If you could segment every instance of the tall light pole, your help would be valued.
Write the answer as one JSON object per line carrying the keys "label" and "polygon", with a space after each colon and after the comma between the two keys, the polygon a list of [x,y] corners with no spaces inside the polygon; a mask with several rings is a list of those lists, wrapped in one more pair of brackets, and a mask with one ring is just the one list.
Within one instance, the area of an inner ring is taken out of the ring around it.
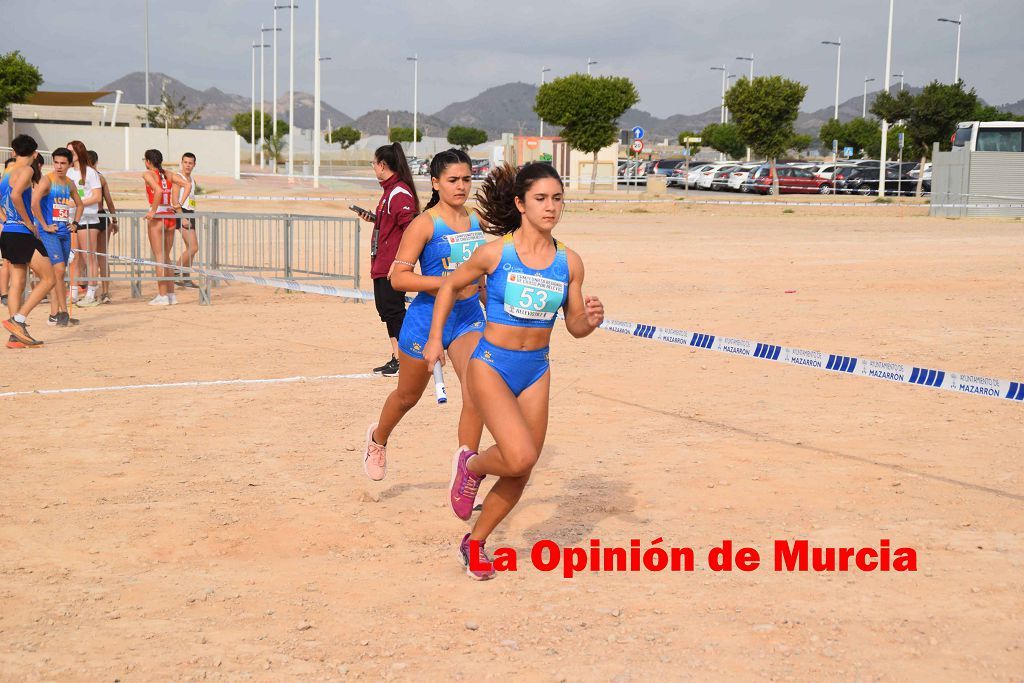
{"label": "tall light pole", "polygon": [[837,47],[837,56],[836,79],[835,94],[834,117],[837,121],[839,118],[839,102],[840,80],[841,56],[841,37],[836,41],[820,41],[824,45],[831,45]]}
{"label": "tall light pole", "polygon": [[754,75],[754,63],[755,59],[754,57],[754,53],[751,53],[750,57],[744,57],[740,56],[736,57],[736,60],[745,61],[749,62],[749,78],[752,82]]}
{"label": "tall light pole", "polygon": [[[546,82],[546,74],[552,70],[548,67],[542,65],[541,74],[541,85],[543,86]],[[539,136],[542,137],[544,136],[544,122],[542,117],[540,123]]]}
{"label": "tall light pole", "polygon": [[145,64],[145,103],[146,111],[148,112],[150,104],[149,66],[149,0],[145,0],[145,54],[144,58]]}
{"label": "tall light pole", "polygon": [[295,3],[291,3],[281,7],[288,7],[290,16],[289,65],[289,115],[288,119],[289,129],[288,173],[290,178],[293,178],[294,168],[294,146],[293,142],[294,114],[294,30],[295,24],[294,15],[294,11],[297,7]]}
{"label": "tall light pole", "polygon": [[[273,20],[274,22],[272,30],[273,34],[272,65],[272,122],[271,137],[276,136],[277,126],[277,95],[278,91],[277,84],[277,33],[282,30],[277,27],[277,11],[279,8],[275,1],[273,4]],[[275,154],[275,158],[271,160],[272,169],[276,174],[276,166],[277,160]]]}
{"label": "tall light pole", "polygon": [[724,65],[720,67],[710,67],[710,70],[722,72],[721,98],[720,113],[720,123],[725,123],[725,95],[726,89],[727,67]]}
{"label": "tall light pole", "polygon": [[251,114],[250,119],[251,123],[250,142],[250,164],[255,166],[255,147],[256,143],[255,132],[256,92],[255,87],[256,78],[255,55],[258,44],[254,42],[251,46],[251,69],[252,73],[251,86]]}
{"label": "tall light pole", "polygon": [[890,76],[894,79],[898,78],[900,81],[900,91],[902,92],[904,89],[904,72],[895,73]]}
{"label": "tall light pole", "polygon": [[[883,119],[881,126],[882,131],[880,157],[881,157],[878,198],[885,198],[888,131],[889,125],[887,120]],[[890,0],[889,4],[887,42],[885,70],[883,74],[887,75],[891,73],[892,35],[893,25],[894,0]],[[889,79],[885,77],[885,92],[889,93]]]}
{"label": "tall light pole", "polygon": [[937,21],[955,24],[957,28],[956,48],[955,59],[954,84],[959,81],[960,42],[962,25],[962,15],[958,15],[957,20],[946,18],[938,18]]}
{"label": "tall light pole", "polygon": [[321,110],[321,70],[320,47],[320,0],[315,0],[314,37],[314,118],[312,135],[313,167],[313,188],[319,188],[320,149]]}
{"label": "tall light pole", "polygon": [[598,62],[588,57],[587,60],[587,72],[588,76],[591,75],[591,67],[598,64]]}
{"label": "tall light pole", "polygon": [[875,78],[867,78],[867,76],[864,80],[864,88],[862,104],[862,118],[866,118],[866,106],[867,88],[867,84],[876,80]]}
{"label": "tall light pole", "polygon": [[418,144],[417,140],[418,120],[418,53],[414,53],[414,57],[406,57],[407,61],[412,61],[414,64],[414,115],[412,135],[413,153],[413,158],[418,158]]}
{"label": "tall light pole", "polygon": [[[726,76],[727,86],[727,91],[731,86],[730,80],[737,78],[737,74],[729,74]],[[725,123],[729,123],[729,109],[726,107],[724,111],[725,113]]]}
{"label": "tall light pole", "polygon": [[260,68],[260,156],[259,164],[261,169],[265,167],[263,143],[265,139],[265,116],[264,107],[266,102],[265,97],[265,61],[264,57],[265,49],[271,46],[262,42],[264,33],[274,29],[265,28],[261,23]]}

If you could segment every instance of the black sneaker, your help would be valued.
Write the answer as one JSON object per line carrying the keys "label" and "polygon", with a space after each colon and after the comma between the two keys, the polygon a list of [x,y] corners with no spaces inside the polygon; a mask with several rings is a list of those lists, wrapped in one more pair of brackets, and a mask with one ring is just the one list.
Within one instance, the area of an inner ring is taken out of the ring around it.
{"label": "black sneaker", "polygon": [[179,282],[180,286],[185,287],[183,288],[199,289],[199,286],[189,279],[184,279]]}
{"label": "black sneaker", "polygon": [[61,312],[57,314],[58,319],[56,325],[60,327],[76,326],[80,324],[80,320],[70,317],[68,312]]}
{"label": "black sneaker", "polygon": [[1,322],[10,334],[27,347],[32,347],[41,346],[43,342],[35,339],[28,333],[26,324],[17,322],[13,317]]}
{"label": "black sneaker", "polygon": [[47,320],[47,324],[51,326],[58,326],[60,322],[60,312],[56,315],[49,315]]}
{"label": "black sneaker", "polygon": [[8,300],[8,295],[0,295],[0,305],[5,306],[7,306]]}
{"label": "black sneaker", "polygon": [[383,376],[394,376],[398,374],[399,370],[399,362],[396,357],[392,356],[391,360],[379,368],[374,369],[374,372],[382,375]]}

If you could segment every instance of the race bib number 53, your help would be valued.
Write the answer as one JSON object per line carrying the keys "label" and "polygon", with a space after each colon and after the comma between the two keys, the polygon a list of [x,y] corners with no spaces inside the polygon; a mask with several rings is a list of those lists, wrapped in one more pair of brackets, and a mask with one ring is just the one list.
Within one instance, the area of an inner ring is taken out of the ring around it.
{"label": "race bib number 53", "polygon": [[554,319],[558,309],[564,301],[565,283],[547,278],[519,273],[510,273],[507,278],[504,299],[504,309],[506,313],[518,318],[548,321]]}
{"label": "race bib number 53", "polygon": [[446,235],[445,238],[449,245],[450,249],[450,254],[444,266],[446,270],[453,271],[460,265],[469,259],[475,250],[484,243],[484,239],[481,233],[475,230],[469,232]]}

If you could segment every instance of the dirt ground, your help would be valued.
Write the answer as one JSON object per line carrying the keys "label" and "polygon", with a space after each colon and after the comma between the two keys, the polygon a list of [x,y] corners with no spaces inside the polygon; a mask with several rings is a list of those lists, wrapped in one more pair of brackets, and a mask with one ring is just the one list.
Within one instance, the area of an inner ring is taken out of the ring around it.
{"label": "dirt ground", "polygon": [[[519,550],[519,570],[483,584],[468,580],[454,559],[465,526],[445,506],[459,402],[457,379],[448,372],[450,404],[438,408],[429,391],[391,438],[389,477],[378,485],[364,478],[360,463],[364,434],[395,380],[361,376],[388,356],[384,331],[372,306],[237,284],[214,290],[213,306],[198,306],[193,291],[182,294],[183,306],[155,310],[115,287],[113,305],[80,311],[80,329],[49,329],[40,310],[29,320],[45,348],[0,353],[0,392],[340,374],[354,377],[252,385],[215,385],[0,397],[0,676],[1,680],[337,680],[341,679],[714,680],[1024,680],[1022,404],[843,376],[599,332],[581,341],[555,330],[551,422],[545,450],[521,504],[488,545]],[[586,291],[602,297],[609,317],[995,377],[1023,379],[1024,222],[1008,220],[939,220],[903,207],[813,208],[795,207],[571,206],[556,233],[587,262]],[[696,551],[695,572],[584,572],[569,580],[531,567],[528,550],[542,538],[567,546],[644,544],[657,538]],[[774,540],[804,539],[826,547],[877,547],[882,539],[917,550],[918,572],[775,572]],[[706,552],[725,539],[759,549],[764,563],[754,572],[710,572]],[[216,181],[219,192],[302,193],[280,181]],[[263,202],[262,211],[341,213],[342,205]],[[125,205],[137,179],[116,179]],[[207,200],[202,208],[239,208]]]}

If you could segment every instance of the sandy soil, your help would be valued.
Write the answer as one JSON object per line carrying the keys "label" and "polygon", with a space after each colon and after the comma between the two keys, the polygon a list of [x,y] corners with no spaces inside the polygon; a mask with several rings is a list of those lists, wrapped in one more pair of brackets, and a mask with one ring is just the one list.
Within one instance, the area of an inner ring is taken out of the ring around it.
{"label": "sandy soil", "polygon": [[[259,385],[164,388],[2,398],[0,501],[0,680],[409,679],[643,680],[666,679],[1022,680],[1024,660],[1022,405],[824,373],[601,333],[577,342],[562,330],[554,334],[552,417],[546,449],[521,505],[490,543],[519,549],[520,570],[480,585],[467,579],[453,557],[465,527],[444,505],[459,402],[456,377],[449,372],[450,405],[437,408],[429,393],[393,435],[388,479],[374,485],[360,471],[361,440],[394,380],[356,378]],[[588,263],[587,290],[604,298],[609,317],[999,377],[1024,378],[1022,224],[1018,221],[929,219],[898,207],[843,209],[651,206],[647,208],[573,207],[557,231]],[[44,349],[2,353],[0,392],[186,381],[363,373],[386,359],[386,342],[372,306],[234,284],[214,291],[214,303],[155,310],[117,287],[112,306],[80,311],[80,329],[47,329],[40,312],[31,319]],[[570,580],[531,568],[528,549],[541,538],[567,545],[650,543],[694,547],[698,565],[693,573],[583,573]],[[917,573],[776,573],[771,567],[775,539],[807,539],[820,546],[877,546],[882,538],[918,551]],[[706,552],[724,539],[760,549],[765,565],[753,572],[711,572]],[[267,192],[266,183],[219,181],[223,190]],[[341,205],[309,204],[302,211],[343,212]]]}

